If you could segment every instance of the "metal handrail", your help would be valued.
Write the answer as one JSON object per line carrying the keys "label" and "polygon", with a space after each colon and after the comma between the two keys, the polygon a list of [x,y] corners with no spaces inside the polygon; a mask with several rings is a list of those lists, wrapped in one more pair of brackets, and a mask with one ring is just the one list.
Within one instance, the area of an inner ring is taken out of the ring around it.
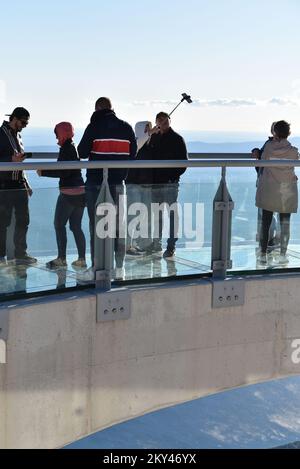
{"label": "metal handrail", "polygon": [[[130,160],[114,161],[110,160],[96,161],[88,161],[84,160],[71,162],[57,162],[23,161],[22,163],[0,162],[0,171],[31,170],[58,170],[85,169],[114,169],[121,168],[125,169],[138,168],[186,168],[209,167],[279,167],[283,166],[288,167],[300,167],[300,160],[254,160],[249,154],[238,154],[245,156],[240,159],[234,157],[230,154],[215,154],[210,158],[201,158],[185,160]],[[217,155],[221,157],[218,160],[216,157]],[[227,155],[228,158],[223,158],[224,155]]]}

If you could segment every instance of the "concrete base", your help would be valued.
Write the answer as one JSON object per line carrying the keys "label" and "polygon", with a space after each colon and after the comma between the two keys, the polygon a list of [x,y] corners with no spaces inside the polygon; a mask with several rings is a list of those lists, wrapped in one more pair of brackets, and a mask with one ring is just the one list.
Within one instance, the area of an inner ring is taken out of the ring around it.
{"label": "concrete base", "polygon": [[211,309],[212,286],[209,281],[189,282],[140,287],[132,290],[132,311],[129,320],[96,323],[96,296],[92,293],[81,292],[72,296],[64,295],[1,306],[4,310],[9,311],[8,320],[6,364],[0,364],[0,448],[52,448],[59,447],[110,425],[156,409],[241,385],[263,381],[291,374],[299,374],[300,364],[292,362],[293,340],[300,337],[299,277],[268,277],[245,281],[245,305],[230,308]]}

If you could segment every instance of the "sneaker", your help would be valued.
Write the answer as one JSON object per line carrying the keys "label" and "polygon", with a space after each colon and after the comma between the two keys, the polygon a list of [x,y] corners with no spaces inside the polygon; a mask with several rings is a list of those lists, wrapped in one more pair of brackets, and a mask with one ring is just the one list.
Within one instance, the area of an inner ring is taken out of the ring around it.
{"label": "sneaker", "polygon": [[146,253],[149,254],[154,254],[161,255],[162,253],[162,247],[160,243],[155,241],[154,240],[147,248]]}
{"label": "sneaker", "polygon": [[163,254],[163,258],[169,259],[167,258],[173,258],[175,255],[175,249],[173,249],[167,248]]}
{"label": "sneaker", "polygon": [[127,249],[126,254],[130,256],[138,257],[143,255],[144,253],[145,255],[145,251],[143,251],[139,248],[131,246],[131,247]]}
{"label": "sneaker", "polygon": [[257,259],[257,263],[261,265],[267,265],[267,255],[265,254],[260,254]]}
{"label": "sneaker", "polygon": [[67,267],[67,263],[65,259],[61,258],[57,257],[59,258],[53,259],[53,260],[46,263],[46,267],[50,269],[54,269],[63,268]]}
{"label": "sneaker", "polygon": [[84,282],[91,282],[95,281],[95,273],[93,265],[86,270],[82,272],[78,272],[77,275],[80,280]]}
{"label": "sneaker", "polygon": [[28,265],[37,263],[37,258],[35,258],[31,256],[26,253],[25,254],[25,255],[21,257],[17,257],[15,258],[15,262],[17,265],[20,264],[24,264]]}
{"label": "sneaker", "polygon": [[73,261],[71,265],[75,268],[81,268],[79,269],[87,268],[86,260],[83,258],[78,258],[77,260]]}
{"label": "sneaker", "polygon": [[277,263],[283,265],[285,265],[289,263],[289,260],[287,255],[280,255],[278,258]]}
{"label": "sneaker", "polygon": [[124,280],[125,276],[125,271],[124,267],[117,267],[111,271],[111,275],[114,280]]}

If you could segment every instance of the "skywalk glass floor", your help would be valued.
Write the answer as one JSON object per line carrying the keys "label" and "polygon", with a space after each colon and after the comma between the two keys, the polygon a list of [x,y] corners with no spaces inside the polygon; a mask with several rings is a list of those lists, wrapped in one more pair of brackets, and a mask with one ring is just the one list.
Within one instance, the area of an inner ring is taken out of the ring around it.
{"label": "skywalk glass floor", "polygon": [[[68,255],[68,269],[51,270],[46,268],[46,264],[53,256],[38,256],[37,264],[26,266],[17,266],[11,263],[0,267],[0,295],[3,299],[6,295],[21,294],[29,294],[48,291],[56,289],[62,291],[68,288],[92,284],[91,272],[87,270],[74,270],[71,265],[76,256]],[[158,255],[135,257],[125,256],[125,275],[123,280],[127,281],[156,279],[169,277],[197,275],[211,272],[210,265],[211,247],[193,248],[177,247],[176,256],[171,260],[167,260]],[[274,270],[282,268],[288,269],[295,268],[300,268],[300,246],[291,244],[288,251],[289,264],[283,266],[278,263],[279,252],[275,250],[269,260],[268,265],[264,266],[257,263],[256,252],[256,245],[234,245],[231,250],[232,268],[233,272]],[[86,261],[91,265],[90,258]]]}

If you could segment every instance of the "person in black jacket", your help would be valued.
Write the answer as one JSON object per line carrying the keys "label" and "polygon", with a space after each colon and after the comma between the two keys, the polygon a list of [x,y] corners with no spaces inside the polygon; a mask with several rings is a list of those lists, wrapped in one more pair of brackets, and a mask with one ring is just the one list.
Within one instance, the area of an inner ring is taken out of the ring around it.
{"label": "person in black jacket", "polygon": [[[15,214],[14,247],[15,263],[22,264],[28,265],[36,263],[37,259],[31,256],[27,252],[27,243],[26,239],[29,223],[29,211],[28,202],[32,192],[27,180],[24,171],[0,171],[0,264],[6,264],[6,251],[7,229],[11,223],[13,210]],[[28,124],[30,116],[29,112],[23,107],[17,107],[9,117],[9,121],[4,121],[0,129],[0,162],[10,162],[19,163],[23,161],[25,157],[24,149],[20,133]]]}
{"label": "person in black jacket", "polygon": [[[69,220],[70,229],[73,233],[78,253],[78,259],[72,262],[72,266],[76,268],[86,268],[87,266],[85,258],[86,248],[85,236],[82,230],[81,224],[85,206],[85,193],[84,182],[79,168],[75,170],[39,170],[38,173],[41,176],[60,178],[59,183],[60,193],[57,200],[54,221],[59,256],[46,264],[47,267],[53,269],[67,267],[66,254],[67,240],[66,225]],[[72,125],[68,122],[62,122],[57,124],[54,130],[56,136],[60,147],[58,161],[79,161],[78,155],[73,141],[74,131]]]}
{"label": "person in black jacket", "polygon": [[[135,135],[131,126],[126,122],[117,118],[112,108],[111,101],[105,97],[100,97],[95,104],[95,110],[80,142],[78,146],[79,158],[89,158],[90,161],[105,160],[122,160],[135,158],[137,148]],[[100,169],[87,169],[86,192],[88,212],[90,223],[91,251],[92,263],[94,266],[95,211],[95,207],[103,177],[103,171]],[[119,198],[124,192],[124,181],[128,173],[127,169],[111,169],[108,173],[108,181],[111,193],[115,203],[118,207]],[[120,269],[122,269],[125,255],[125,240],[120,238],[118,232],[119,220],[116,221],[117,230],[115,244],[115,255],[116,267],[119,271],[120,277],[122,276]]]}
{"label": "person in black jacket", "polygon": [[[149,169],[139,169],[130,171],[126,182],[147,185],[151,190],[151,194],[149,202],[159,204],[165,203],[170,207],[173,205],[175,209],[170,211],[170,226],[169,237],[167,241],[167,247],[163,255],[166,259],[174,257],[175,251],[175,246],[177,239],[176,226],[176,217],[178,218],[176,206],[178,195],[180,176],[185,172],[186,168],[153,168]],[[153,129],[149,129],[150,138],[139,151],[136,159],[147,160],[187,160],[188,158],[186,146],[183,138],[170,127],[170,117],[166,112],[161,112],[156,115],[156,125]],[[154,220],[154,226],[152,226],[152,217],[149,215],[149,237],[147,251],[151,253],[161,254],[162,250],[162,243],[163,215],[160,209],[158,220]],[[145,202],[150,210],[149,203]]]}

